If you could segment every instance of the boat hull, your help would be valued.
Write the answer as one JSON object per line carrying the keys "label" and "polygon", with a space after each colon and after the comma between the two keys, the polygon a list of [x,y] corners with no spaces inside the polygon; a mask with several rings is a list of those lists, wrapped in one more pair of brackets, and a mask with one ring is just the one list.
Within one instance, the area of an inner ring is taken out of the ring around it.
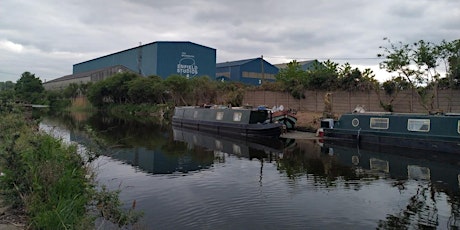
{"label": "boat hull", "polygon": [[[196,130],[215,134],[241,137],[261,137],[276,138],[280,136],[282,131],[282,124],[267,122],[267,117],[262,116],[264,112],[257,111],[229,109],[213,109],[191,108],[176,108],[176,112],[172,119],[172,126]],[[221,116],[220,121],[215,118]],[[235,117],[239,117],[237,121],[235,121]]]}
{"label": "boat hull", "polygon": [[460,140],[438,139],[434,139],[429,137],[423,138],[416,136],[411,137],[410,135],[390,135],[392,136],[385,135],[362,132],[361,133],[341,130],[324,129],[324,139],[329,140],[333,140],[339,143],[346,143],[361,146],[373,146],[376,148],[395,147],[411,149],[417,149],[425,151],[430,151],[452,153],[456,153],[460,154]]}
{"label": "boat hull", "polygon": [[325,139],[333,139],[337,141],[352,143],[362,146],[388,146],[412,149],[460,154],[460,116],[456,115],[432,115],[410,114],[374,113],[359,114],[346,114],[332,124],[329,122],[322,122],[323,135]]}

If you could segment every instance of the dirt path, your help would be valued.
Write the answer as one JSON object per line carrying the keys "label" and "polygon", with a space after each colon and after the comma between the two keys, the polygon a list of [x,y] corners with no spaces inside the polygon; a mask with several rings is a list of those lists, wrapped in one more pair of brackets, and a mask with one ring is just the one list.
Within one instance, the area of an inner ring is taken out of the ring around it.
{"label": "dirt path", "polygon": [[14,230],[25,229],[26,218],[23,214],[23,213],[17,210],[12,209],[8,206],[4,204],[4,197],[0,196],[0,230]]}

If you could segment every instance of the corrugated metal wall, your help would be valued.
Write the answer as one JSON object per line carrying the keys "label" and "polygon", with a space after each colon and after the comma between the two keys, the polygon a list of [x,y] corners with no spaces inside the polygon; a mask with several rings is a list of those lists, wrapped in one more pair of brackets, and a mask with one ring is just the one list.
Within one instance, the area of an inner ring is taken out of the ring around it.
{"label": "corrugated metal wall", "polygon": [[116,65],[123,65],[137,73],[140,71],[144,76],[157,75],[163,78],[176,74],[192,77],[197,76],[206,76],[214,77],[216,69],[216,50],[208,47],[189,42],[155,42],[104,56],[84,62],[73,65],[73,74],[81,73]]}

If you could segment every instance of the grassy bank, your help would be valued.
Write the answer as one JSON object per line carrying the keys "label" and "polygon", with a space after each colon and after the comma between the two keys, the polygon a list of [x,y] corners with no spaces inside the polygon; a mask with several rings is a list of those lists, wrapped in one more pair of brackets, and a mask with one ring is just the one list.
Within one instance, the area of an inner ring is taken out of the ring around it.
{"label": "grassy bank", "polygon": [[[10,108],[0,107],[0,124],[0,169],[3,174],[0,178],[0,188],[5,200],[16,210],[22,210],[27,217],[26,228],[37,229],[94,229],[94,221],[98,218],[103,217],[120,226],[128,225],[136,222],[139,217],[139,213],[121,210],[121,203],[118,198],[118,191],[110,192],[104,189],[98,189],[98,185],[93,181],[93,172],[87,159],[95,159],[79,154],[75,145],[67,145],[61,140],[39,131],[37,121],[23,116],[24,113],[16,108]],[[88,152],[82,154],[93,154]]]}

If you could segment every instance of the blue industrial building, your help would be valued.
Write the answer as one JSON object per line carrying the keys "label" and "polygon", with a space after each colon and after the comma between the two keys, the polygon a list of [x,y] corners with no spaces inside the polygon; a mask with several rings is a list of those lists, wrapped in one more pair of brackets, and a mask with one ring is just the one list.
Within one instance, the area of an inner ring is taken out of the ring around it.
{"label": "blue industrial building", "polygon": [[249,59],[227,62],[221,63],[216,63],[216,80],[222,81],[241,82],[246,84],[255,85],[259,85],[266,81],[271,82],[275,82],[275,75],[279,72],[278,68],[266,61],[261,57],[257,58]]}
{"label": "blue industrial building", "polygon": [[[318,66],[323,65],[317,60],[306,60],[308,61],[303,61],[297,62],[302,70],[306,71],[308,70],[312,70]],[[280,64],[275,64],[275,66],[279,69],[287,68],[287,67],[289,63],[282,63]]]}
{"label": "blue industrial building", "polygon": [[[196,76],[215,76],[216,64],[216,49],[186,41],[159,41],[143,45],[90,60],[73,65],[73,75],[91,71],[112,66],[121,65],[143,76],[157,75],[164,79],[171,75],[181,75],[190,78]],[[103,79],[94,79],[98,81]]]}

